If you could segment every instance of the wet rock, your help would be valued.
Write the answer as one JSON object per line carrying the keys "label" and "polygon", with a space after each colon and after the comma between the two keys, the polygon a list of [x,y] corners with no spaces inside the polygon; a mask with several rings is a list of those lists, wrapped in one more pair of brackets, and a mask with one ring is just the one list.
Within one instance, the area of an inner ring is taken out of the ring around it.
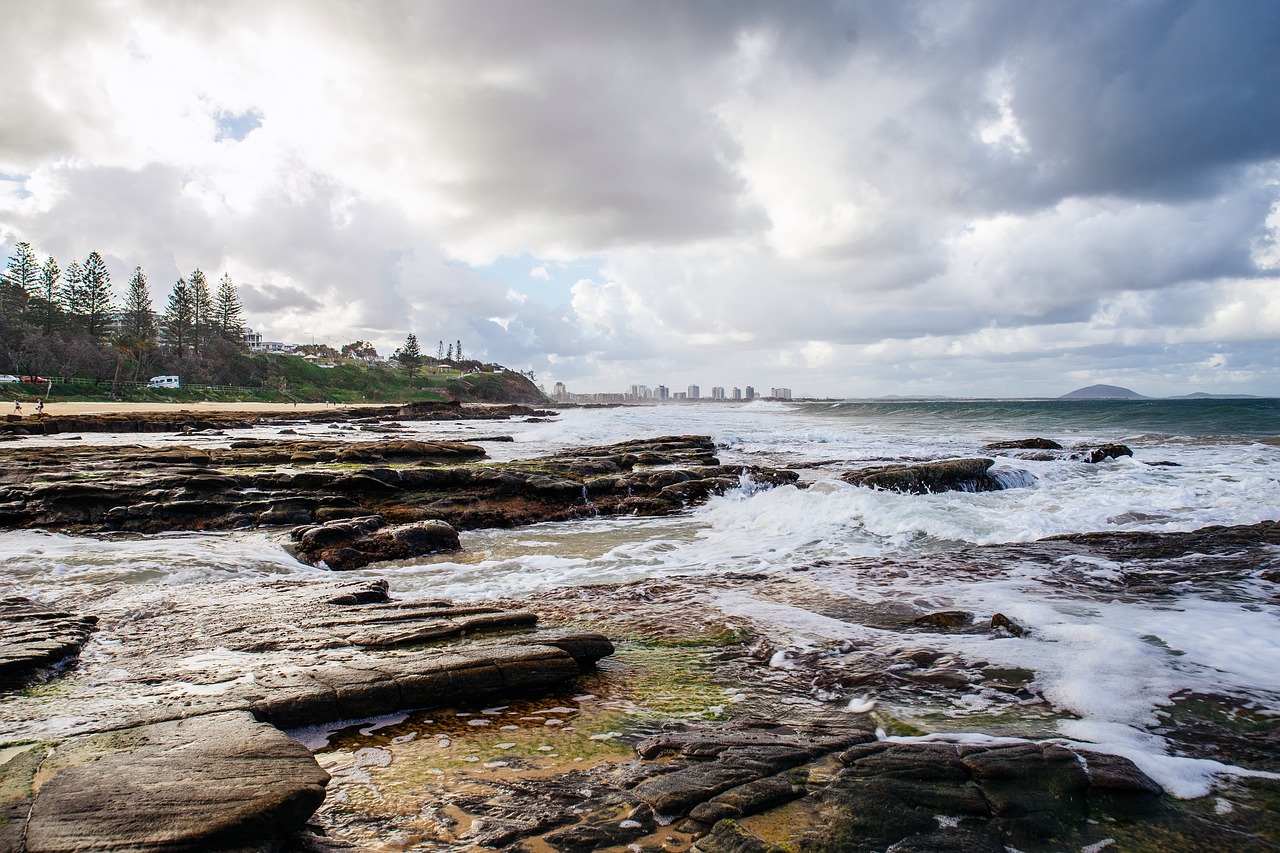
{"label": "wet rock", "polygon": [[[1097,785],[1086,772],[1082,755],[1052,743],[1019,742],[987,746],[926,742],[918,743],[878,743],[856,746],[839,755],[845,766],[820,794],[841,810],[831,839],[843,850],[883,849],[940,850],[1064,849],[1084,829],[1091,807],[1089,798],[1111,795],[1110,784],[1149,796],[1160,789],[1124,759],[1098,758]],[[938,813],[965,817],[963,828],[940,829],[931,816]]]}
{"label": "wet rock", "polygon": [[260,846],[298,830],[323,800],[328,777],[305,748],[272,727],[255,721],[247,712],[233,712],[153,725],[68,741],[41,769],[44,782],[35,793],[25,828],[25,853],[58,853],[88,850],[197,851]]}
{"label": "wet rock", "polygon": [[1114,459],[1124,456],[1130,457],[1134,455],[1130,448],[1121,444],[1105,444],[1086,451],[1078,457],[1092,463],[1098,463],[1110,459]]}
{"label": "wet rock", "polygon": [[1145,796],[1156,796],[1162,793],[1162,789],[1130,760],[1125,757],[1082,750],[1075,751],[1083,763],[1091,790],[1096,792]]}
{"label": "wet rock", "polygon": [[709,732],[697,730],[652,737],[636,745],[637,753],[646,758],[655,758],[665,753],[676,752],[686,760],[670,772],[641,782],[631,792],[661,815],[679,816],[687,814],[695,807],[723,794],[704,814],[707,819],[726,806],[744,813],[754,800],[764,809],[778,793],[780,782],[748,787],[753,783],[850,745],[873,740],[871,732],[855,728],[830,731],[794,728],[778,724],[749,722],[725,727]]}
{"label": "wet rock", "polygon": [[930,627],[950,629],[962,628],[967,626],[972,622],[973,614],[966,611],[941,611],[923,615],[913,620],[914,624],[924,627]]}
{"label": "wet rock", "polygon": [[41,669],[55,665],[68,658],[77,655],[92,633],[97,622],[96,617],[67,612],[38,605],[23,597],[0,598],[0,689],[15,687],[29,680]]}
{"label": "wet rock", "polygon": [[703,436],[670,436],[571,450],[549,457],[490,465],[468,464],[485,456],[482,447],[457,442],[398,440],[375,442],[238,440],[226,449],[99,447],[72,454],[64,449],[28,448],[12,455],[0,476],[0,527],[46,527],[81,532],[108,530],[155,532],[177,529],[225,529],[256,525],[299,525],[378,515],[391,525],[436,519],[460,529],[517,525],[591,515],[671,513],[750,481],[759,487],[796,483],[796,472],[718,464],[711,440]]}
{"label": "wet rock", "polygon": [[324,564],[335,571],[359,568],[374,562],[412,558],[435,553],[460,550],[458,532],[447,523],[439,520],[427,520],[398,525],[387,526],[382,516],[366,516],[295,528],[290,535],[300,559],[313,565]]}
{"label": "wet rock", "polygon": [[331,584],[283,580],[246,586],[224,583],[185,585],[180,591],[162,593],[143,609],[106,618],[113,641],[62,685],[57,712],[39,694],[10,696],[0,731],[0,742],[29,739],[27,723],[60,713],[57,729],[72,734],[247,709],[264,721],[289,727],[518,694],[571,682],[614,651],[608,639],[594,632],[536,630],[537,614],[517,608],[443,601],[404,602],[388,598],[385,580],[368,580]]}
{"label": "wet rock", "polygon": [[1027,629],[1001,613],[995,613],[991,618],[991,629],[1005,632],[1015,637],[1024,637],[1027,633]]}
{"label": "wet rock", "polygon": [[981,449],[985,452],[1009,450],[1062,450],[1063,446],[1055,441],[1040,437],[1025,439],[995,442],[984,445]]}
{"label": "wet rock", "polygon": [[1004,486],[987,472],[995,461],[988,458],[970,458],[904,465],[875,466],[845,473],[840,477],[846,482],[856,485],[915,494],[924,494],[948,491],[976,492],[1001,490]]}
{"label": "wet rock", "polygon": [[784,848],[762,840],[748,831],[734,820],[723,820],[716,824],[712,832],[697,842],[691,849],[695,853],[783,853]]}

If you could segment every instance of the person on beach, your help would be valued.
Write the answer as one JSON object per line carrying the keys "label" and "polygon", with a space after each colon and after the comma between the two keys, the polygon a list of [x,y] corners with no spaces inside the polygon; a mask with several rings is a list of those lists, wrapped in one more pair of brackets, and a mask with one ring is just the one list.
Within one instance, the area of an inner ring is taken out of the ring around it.
{"label": "person on beach", "polygon": [[37,400],[36,411],[37,415],[43,415],[44,403],[43,399]]}
{"label": "person on beach", "polygon": [[14,414],[21,416],[22,412],[21,402],[19,400],[15,400],[14,405]]}

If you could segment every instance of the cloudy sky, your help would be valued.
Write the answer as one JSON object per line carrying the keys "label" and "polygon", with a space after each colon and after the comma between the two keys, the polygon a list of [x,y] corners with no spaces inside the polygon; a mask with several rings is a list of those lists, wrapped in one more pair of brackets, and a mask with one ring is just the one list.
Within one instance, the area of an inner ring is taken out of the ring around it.
{"label": "cloudy sky", "polygon": [[1280,395],[1280,2],[1231,0],[845,2],[461,0],[455,2],[0,0],[0,253],[22,240],[63,263],[100,250],[121,290],[133,265],[143,265],[161,305],[173,280],[197,266],[239,283],[249,322],[268,339],[296,342],[371,340],[386,354],[412,330],[427,344],[462,339],[466,351],[584,391],[622,390],[631,384],[790,386],[798,393],[844,396],[892,394],[1054,395],[1098,381],[1159,395],[1201,390]]}

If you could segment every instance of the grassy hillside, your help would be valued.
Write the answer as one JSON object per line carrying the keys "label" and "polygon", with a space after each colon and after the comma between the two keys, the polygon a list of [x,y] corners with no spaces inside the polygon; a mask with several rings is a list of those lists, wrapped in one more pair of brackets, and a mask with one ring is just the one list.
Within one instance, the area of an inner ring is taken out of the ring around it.
{"label": "grassy hillside", "polygon": [[[462,373],[454,369],[421,369],[412,377],[394,366],[343,359],[335,368],[323,368],[293,355],[265,355],[244,356],[235,385],[209,385],[185,384],[181,389],[148,389],[145,385],[119,384],[113,397],[110,379],[95,383],[83,379],[53,384],[49,392],[49,401],[96,401],[114,399],[125,401],[174,402],[218,401],[227,402],[332,402],[336,403],[434,401],[492,402],[542,404],[546,398],[531,381],[516,372],[484,373]],[[0,400],[32,401],[45,395],[45,385],[0,383]]]}

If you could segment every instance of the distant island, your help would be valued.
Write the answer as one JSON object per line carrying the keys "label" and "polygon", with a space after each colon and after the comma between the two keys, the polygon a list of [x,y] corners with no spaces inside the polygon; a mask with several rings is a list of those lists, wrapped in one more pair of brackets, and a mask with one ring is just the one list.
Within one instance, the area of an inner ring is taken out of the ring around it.
{"label": "distant island", "polygon": [[1057,398],[1067,400],[1097,400],[1116,399],[1137,400],[1149,398],[1130,389],[1118,386],[1102,384],[1095,384],[1072,391]]}
{"label": "distant island", "polygon": [[1057,398],[1061,400],[1137,400],[1160,399],[1260,399],[1259,395],[1241,394],[1219,394],[1204,392],[1194,392],[1189,394],[1162,398],[1152,398],[1124,387],[1104,384],[1095,384],[1072,391]]}

